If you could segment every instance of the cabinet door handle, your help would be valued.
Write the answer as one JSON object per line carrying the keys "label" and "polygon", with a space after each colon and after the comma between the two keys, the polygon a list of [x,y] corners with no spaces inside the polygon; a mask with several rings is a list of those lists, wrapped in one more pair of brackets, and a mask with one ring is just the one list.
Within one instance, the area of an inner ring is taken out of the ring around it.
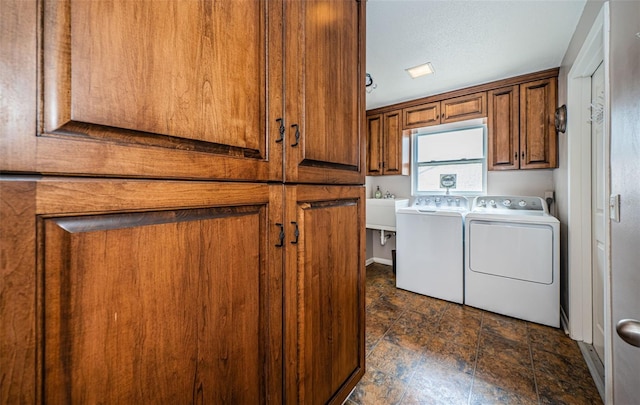
{"label": "cabinet door handle", "polygon": [[616,330],[619,336],[627,343],[633,346],[640,347],[640,321],[632,319],[623,319],[618,322],[616,326]]}
{"label": "cabinet door handle", "polygon": [[284,231],[284,227],[282,223],[276,223],[276,227],[277,225],[280,229],[279,234],[279,243],[274,245],[277,247],[282,247],[284,244],[285,235]]}
{"label": "cabinet door handle", "polygon": [[295,143],[291,144],[292,147],[295,147],[299,145],[299,143],[300,133],[298,124],[292,124],[291,127],[294,128],[295,128]]}
{"label": "cabinet door handle", "polygon": [[285,129],[284,125],[283,118],[277,118],[276,121],[277,122],[280,124],[279,129],[279,138],[274,141],[277,143],[283,142]]}
{"label": "cabinet door handle", "polygon": [[514,160],[518,160],[518,152],[515,152],[514,156]]}
{"label": "cabinet door handle", "polygon": [[524,161],[525,156],[525,152],[523,151],[522,150],[521,157]]}
{"label": "cabinet door handle", "polygon": [[297,222],[293,221],[290,223],[295,226],[294,234],[295,238],[292,242],[291,240],[291,244],[295,244],[294,245],[298,243],[299,236],[300,234]]}

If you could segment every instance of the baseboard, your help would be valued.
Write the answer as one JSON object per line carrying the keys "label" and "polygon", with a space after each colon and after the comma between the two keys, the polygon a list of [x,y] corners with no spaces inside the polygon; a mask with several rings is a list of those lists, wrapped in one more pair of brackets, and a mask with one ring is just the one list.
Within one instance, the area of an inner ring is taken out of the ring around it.
{"label": "baseboard", "polygon": [[368,266],[374,263],[374,259],[372,258],[368,258],[370,259],[366,259],[365,264],[365,266]]}
{"label": "baseboard", "polygon": [[578,344],[593,380],[603,402],[606,402],[605,397],[604,366],[595,351],[592,345],[582,342],[578,342]]}
{"label": "baseboard", "polygon": [[393,265],[393,261],[391,259],[379,258],[374,257],[373,259],[372,257],[372,261],[376,263],[392,266]]}

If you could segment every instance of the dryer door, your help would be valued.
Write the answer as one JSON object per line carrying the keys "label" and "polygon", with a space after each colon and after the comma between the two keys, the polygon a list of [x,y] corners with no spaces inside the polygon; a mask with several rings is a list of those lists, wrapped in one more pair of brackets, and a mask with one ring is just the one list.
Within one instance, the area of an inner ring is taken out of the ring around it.
{"label": "dryer door", "polygon": [[539,224],[473,220],[468,222],[469,242],[469,271],[543,284],[553,284],[553,249],[554,245],[553,236],[553,227],[547,224]]}

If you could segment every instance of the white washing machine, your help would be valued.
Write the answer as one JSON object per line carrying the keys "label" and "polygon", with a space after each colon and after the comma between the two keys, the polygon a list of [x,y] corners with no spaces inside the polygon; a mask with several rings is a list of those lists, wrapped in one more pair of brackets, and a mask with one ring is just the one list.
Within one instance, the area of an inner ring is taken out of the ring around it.
{"label": "white washing machine", "polygon": [[497,313],[529,321],[556,327],[560,326],[559,289],[559,221],[549,214],[546,203],[540,197],[483,196],[474,199],[471,210],[465,217],[465,304]]}
{"label": "white washing machine", "polygon": [[450,195],[418,196],[409,207],[400,209],[396,212],[396,287],[409,291],[457,303],[463,303],[464,241],[464,215],[468,212],[469,204],[467,197]]}

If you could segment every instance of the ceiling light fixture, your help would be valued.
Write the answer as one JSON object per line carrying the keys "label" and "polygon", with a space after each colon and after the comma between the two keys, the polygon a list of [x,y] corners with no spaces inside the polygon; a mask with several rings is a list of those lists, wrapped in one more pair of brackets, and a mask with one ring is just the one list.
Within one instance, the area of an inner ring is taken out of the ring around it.
{"label": "ceiling light fixture", "polygon": [[431,63],[429,62],[420,65],[405,69],[410,76],[414,79],[423,76],[427,75],[432,74],[435,72]]}

